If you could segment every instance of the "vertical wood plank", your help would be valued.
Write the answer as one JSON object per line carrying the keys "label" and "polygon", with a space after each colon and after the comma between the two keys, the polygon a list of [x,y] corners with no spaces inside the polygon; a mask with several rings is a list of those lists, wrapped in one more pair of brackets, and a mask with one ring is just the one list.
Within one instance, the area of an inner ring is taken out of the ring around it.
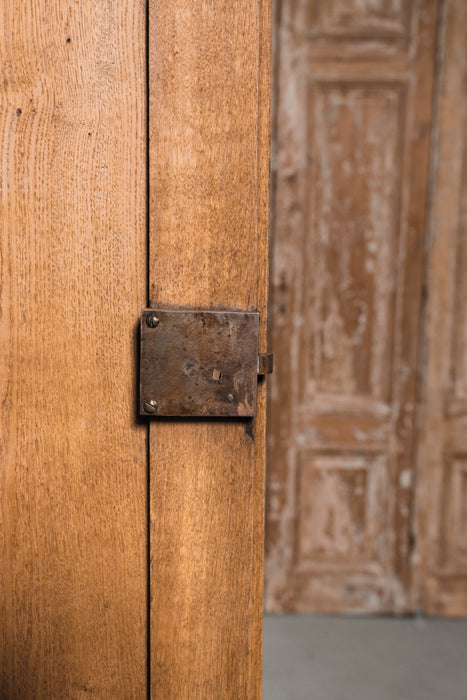
{"label": "vertical wood plank", "polygon": [[29,0],[22,3],[2,2],[0,13],[0,61],[2,68],[0,111],[1,172],[0,245],[0,646],[2,698],[131,698],[146,697],[146,428],[135,421],[135,323],[145,299],[145,81],[144,76],[145,2],[120,0],[114,2]]}
{"label": "vertical wood plank", "polygon": [[[260,310],[261,314],[261,347],[265,350],[266,336],[270,58],[270,3],[262,0],[219,4],[206,0],[171,2],[167,0],[150,0],[149,28],[150,140],[150,285],[152,305]],[[258,416],[254,421],[162,420],[152,422],[150,434],[151,583],[151,687],[155,698],[259,698],[261,694],[261,652],[265,383],[259,386]]]}
{"label": "vertical wood plank", "polygon": [[420,372],[423,376],[422,406],[417,461],[416,516],[417,555],[415,559],[414,606],[429,614],[466,616],[467,611],[467,305],[467,5],[463,0],[444,0],[440,17],[435,123],[432,159],[432,195],[428,246],[426,326],[424,336],[425,350]]}

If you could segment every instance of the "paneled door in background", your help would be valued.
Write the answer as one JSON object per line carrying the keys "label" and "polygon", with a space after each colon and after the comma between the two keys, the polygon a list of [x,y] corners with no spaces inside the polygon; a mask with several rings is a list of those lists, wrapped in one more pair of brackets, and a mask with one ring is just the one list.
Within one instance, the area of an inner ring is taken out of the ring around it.
{"label": "paneled door in background", "polygon": [[[417,385],[433,89],[438,11],[437,0],[367,0],[356,2],[313,0],[281,0],[278,8],[277,115],[274,209],[273,304],[273,346],[277,358],[270,413],[267,533],[266,603],[268,610],[375,612],[403,612],[411,609],[410,582],[413,539]],[[452,462],[451,478],[463,481],[462,463]]]}
{"label": "paneled door in background", "polygon": [[445,0],[440,18],[439,61],[439,74],[437,79],[435,125],[433,137],[432,173],[433,185],[428,245],[426,329],[424,333],[423,386],[418,453],[417,457],[416,528],[417,542],[413,588],[415,606],[431,614],[467,616],[467,4],[462,0]]}

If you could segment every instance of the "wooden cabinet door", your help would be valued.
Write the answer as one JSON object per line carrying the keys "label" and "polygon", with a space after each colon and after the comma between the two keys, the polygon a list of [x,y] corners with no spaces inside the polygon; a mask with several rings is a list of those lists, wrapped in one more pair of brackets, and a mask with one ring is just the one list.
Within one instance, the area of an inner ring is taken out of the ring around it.
{"label": "wooden cabinet door", "polygon": [[159,305],[256,310],[261,313],[260,351],[265,352],[268,229],[270,10],[267,0],[228,2],[149,0],[149,15],[143,0],[82,1],[29,0],[3,3],[0,10],[1,107],[0,314],[0,696],[9,700],[84,698],[260,699],[265,428],[265,382],[260,382],[256,419],[148,421],[137,417],[137,331],[141,309],[150,301]]}
{"label": "wooden cabinet door", "polygon": [[271,610],[386,612],[407,610],[411,537],[414,433],[419,327],[437,9],[436,0],[413,0],[365,2],[282,0],[278,25],[277,128],[274,214],[273,345],[277,359],[272,391],[269,439],[266,605]]}

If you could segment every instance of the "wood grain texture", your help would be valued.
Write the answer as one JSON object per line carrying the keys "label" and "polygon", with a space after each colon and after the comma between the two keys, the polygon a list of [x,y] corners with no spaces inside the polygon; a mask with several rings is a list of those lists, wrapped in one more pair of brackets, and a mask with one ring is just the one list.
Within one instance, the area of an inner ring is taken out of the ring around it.
{"label": "wood grain texture", "polygon": [[[270,3],[265,0],[216,3],[209,0],[191,1],[150,0],[149,28],[150,138],[150,280],[151,304],[156,305],[259,310],[261,314],[260,350],[266,348],[270,42]],[[257,418],[251,422],[240,420],[154,420],[150,432],[151,586],[151,686],[154,697],[168,699],[261,698],[261,643],[265,412],[265,382],[260,382]]]}
{"label": "wood grain texture", "polygon": [[398,3],[281,0],[279,16],[277,171],[274,205],[273,316],[273,350],[277,359],[271,387],[266,568],[266,606],[271,610],[374,612],[404,612],[409,606],[414,432],[430,127],[437,13],[435,0],[404,0]]}
{"label": "wood grain texture", "polygon": [[430,614],[467,616],[467,210],[466,206],[467,196],[467,5],[461,0],[445,0],[440,23],[436,117],[432,159],[433,198],[430,221],[427,286],[428,293],[424,361],[420,368],[424,378],[423,407],[417,464],[418,468],[416,496],[417,510],[417,553],[414,586],[414,606]]}
{"label": "wood grain texture", "polygon": [[136,424],[135,328],[140,308],[145,304],[145,85],[144,80],[145,2],[69,2],[30,0],[21,3],[3,2],[0,11],[0,61],[2,68],[0,119],[1,167],[0,310],[0,619],[1,697],[9,700],[81,698],[141,698],[146,696],[146,427]]}

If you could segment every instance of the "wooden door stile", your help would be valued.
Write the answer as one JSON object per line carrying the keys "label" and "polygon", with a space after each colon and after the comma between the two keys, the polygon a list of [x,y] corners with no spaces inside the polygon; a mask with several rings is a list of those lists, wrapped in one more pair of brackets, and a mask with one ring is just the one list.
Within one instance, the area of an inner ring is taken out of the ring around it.
{"label": "wooden door stile", "polygon": [[[265,0],[224,2],[149,0],[149,77],[150,305],[261,311],[260,351],[266,351],[270,69],[270,3]],[[259,384],[258,413],[254,420],[155,419],[150,428],[151,592],[151,687],[154,698],[253,698],[261,696],[261,652],[265,405],[265,381]]]}

